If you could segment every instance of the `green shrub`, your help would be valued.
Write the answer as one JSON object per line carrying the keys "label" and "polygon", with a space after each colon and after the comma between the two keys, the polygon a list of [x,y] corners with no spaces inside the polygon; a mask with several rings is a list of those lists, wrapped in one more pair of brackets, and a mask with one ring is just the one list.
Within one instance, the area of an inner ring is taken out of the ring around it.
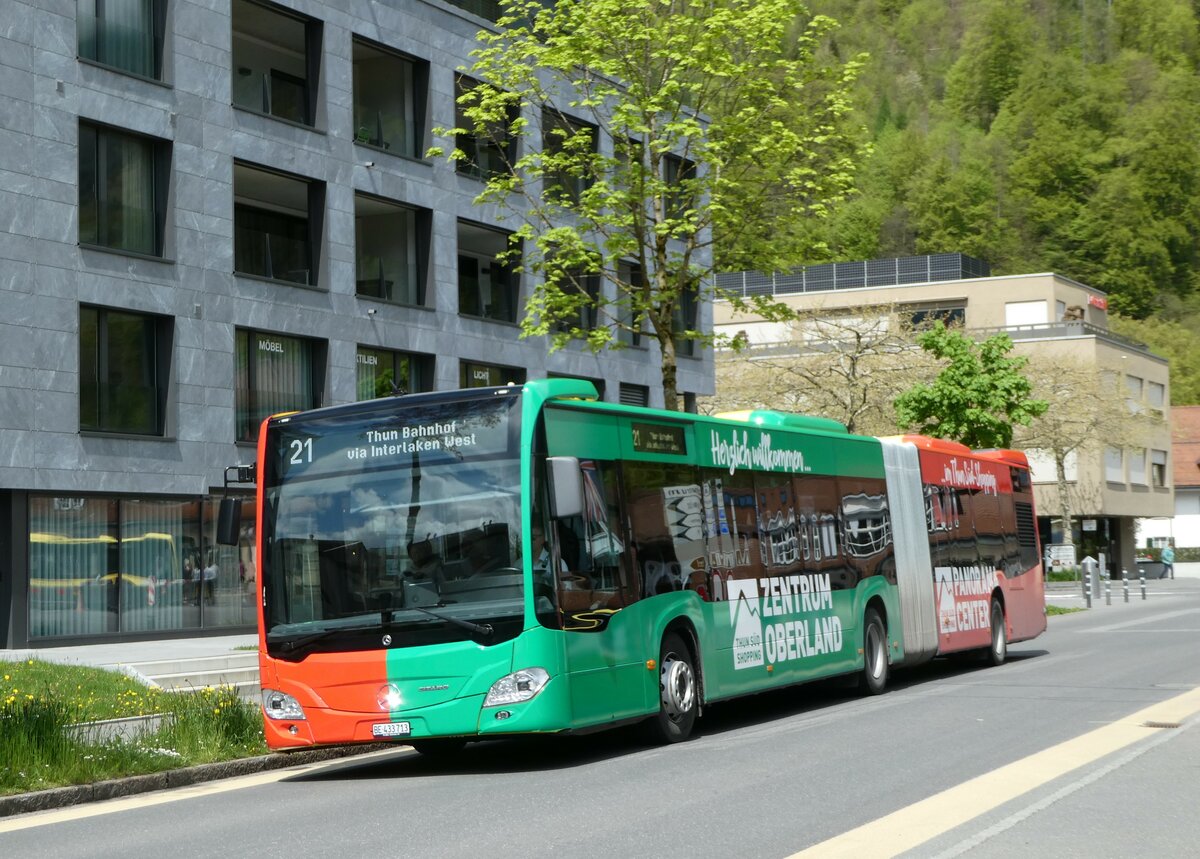
{"label": "green shrub", "polygon": [[1045,580],[1051,582],[1057,582],[1080,581],[1080,571],[1076,568],[1060,568],[1051,570],[1046,573]]}

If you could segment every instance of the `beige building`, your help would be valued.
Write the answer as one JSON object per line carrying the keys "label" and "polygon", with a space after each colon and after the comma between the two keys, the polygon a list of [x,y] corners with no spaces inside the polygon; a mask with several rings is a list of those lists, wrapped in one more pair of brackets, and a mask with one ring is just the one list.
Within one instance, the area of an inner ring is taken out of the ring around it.
{"label": "beige building", "polygon": [[[745,296],[770,295],[800,311],[846,316],[878,314],[883,307],[919,322],[933,317],[959,324],[980,340],[1002,331],[1014,340],[1015,352],[1038,360],[1047,356],[1091,368],[1109,389],[1121,392],[1115,406],[1136,428],[1119,447],[1102,438],[1066,458],[1065,465],[1073,516],[1073,540],[1082,555],[1105,552],[1116,577],[1122,568],[1135,571],[1135,518],[1172,515],[1174,502],[1170,459],[1171,435],[1166,413],[1169,396],[1169,374],[1166,360],[1151,353],[1146,346],[1107,330],[1107,299],[1103,292],[1053,273],[990,276],[985,263],[959,254],[819,265],[775,276],[751,272],[722,275],[719,284],[725,290]],[[728,302],[717,301],[714,308],[715,330],[731,336],[742,332],[750,354],[776,352],[789,341],[795,347],[796,327],[736,312]],[[1031,450],[1042,542],[1062,542],[1058,480],[1053,457]],[[1051,408],[1072,408],[1069,396]]]}

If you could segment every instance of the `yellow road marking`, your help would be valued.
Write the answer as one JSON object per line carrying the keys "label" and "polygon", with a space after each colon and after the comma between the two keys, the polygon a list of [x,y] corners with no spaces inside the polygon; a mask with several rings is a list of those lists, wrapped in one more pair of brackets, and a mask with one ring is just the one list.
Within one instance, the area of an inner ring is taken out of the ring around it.
{"label": "yellow road marking", "polygon": [[1178,723],[1200,711],[1200,687],[1134,713],[1125,718],[975,778],[914,804],[794,854],[789,859],[804,857],[891,857],[912,849],[1048,782],[1148,737],[1155,728],[1147,727],[1147,723],[1167,724]]}
{"label": "yellow road marking", "polygon": [[398,748],[311,764],[295,766],[266,772],[197,784],[179,788],[147,793],[114,800],[107,800],[46,812],[34,812],[8,819],[0,819],[0,833],[4,833],[148,807],[274,783],[290,777],[353,762],[359,763],[395,753]]}

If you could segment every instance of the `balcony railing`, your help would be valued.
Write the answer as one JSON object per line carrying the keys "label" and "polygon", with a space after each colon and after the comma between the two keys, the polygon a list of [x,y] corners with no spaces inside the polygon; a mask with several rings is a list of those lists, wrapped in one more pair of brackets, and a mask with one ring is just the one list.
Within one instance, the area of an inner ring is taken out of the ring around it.
{"label": "balcony railing", "polygon": [[963,254],[938,254],[922,256],[821,264],[801,267],[788,272],[766,273],[753,271],[722,273],[717,276],[717,289],[743,297],[762,295],[779,295],[849,289],[906,285],[989,277],[990,269],[987,263]]}
{"label": "balcony railing", "polygon": [[969,329],[972,335],[990,336],[1000,333],[1007,334],[1013,341],[1040,339],[1057,339],[1077,337],[1094,337],[1142,353],[1155,360],[1166,361],[1152,353],[1146,344],[1084,321],[1072,321]]}

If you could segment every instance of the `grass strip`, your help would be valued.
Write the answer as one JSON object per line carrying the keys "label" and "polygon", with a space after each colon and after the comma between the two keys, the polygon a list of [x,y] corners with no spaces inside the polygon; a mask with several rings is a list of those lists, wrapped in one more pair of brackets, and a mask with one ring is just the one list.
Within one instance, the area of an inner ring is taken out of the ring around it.
{"label": "grass strip", "polygon": [[[20,662],[0,661],[0,795],[39,790],[266,754],[259,707],[238,697],[232,688],[222,687],[183,692],[167,692],[145,686],[136,679],[120,673],[90,667],[25,660]],[[87,740],[70,729],[80,723],[162,713],[158,727],[128,739]]]}

